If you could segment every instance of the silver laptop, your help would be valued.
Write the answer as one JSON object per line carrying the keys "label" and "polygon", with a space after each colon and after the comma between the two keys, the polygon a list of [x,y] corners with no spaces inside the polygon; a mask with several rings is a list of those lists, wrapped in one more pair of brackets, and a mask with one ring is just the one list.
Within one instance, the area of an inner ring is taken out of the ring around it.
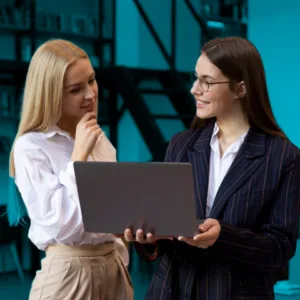
{"label": "silver laptop", "polygon": [[85,162],[74,162],[74,168],[85,231],[118,234],[122,234],[126,228],[131,228],[134,233],[140,228],[146,233],[151,232],[157,236],[183,236],[192,237],[197,231],[198,222],[196,214],[192,170],[191,165],[186,163],[163,163]]}

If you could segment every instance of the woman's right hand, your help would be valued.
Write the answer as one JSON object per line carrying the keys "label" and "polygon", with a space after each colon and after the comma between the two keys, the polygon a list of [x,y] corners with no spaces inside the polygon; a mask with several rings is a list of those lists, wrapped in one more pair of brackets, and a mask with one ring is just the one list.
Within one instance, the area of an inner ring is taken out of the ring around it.
{"label": "woman's right hand", "polygon": [[88,112],[90,113],[85,114],[82,118],[77,125],[76,129],[75,140],[74,148],[72,156],[72,161],[86,161],[88,157],[92,151],[102,131],[97,122],[96,113],[92,112]]}
{"label": "woman's right hand", "polygon": [[166,239],[173,240],[173,237],[165,237],[161,236],[157,237],[152,234],[153,233],[148,233],[145,235],[143,230],[142,229],[138,229],[136,232],[135,238],[134,235],[133,237],[132,230],[128,228],[124,231],[124,237],[127,242],[137,242],[145,244],[150,243],[154,243],[158,240]]}

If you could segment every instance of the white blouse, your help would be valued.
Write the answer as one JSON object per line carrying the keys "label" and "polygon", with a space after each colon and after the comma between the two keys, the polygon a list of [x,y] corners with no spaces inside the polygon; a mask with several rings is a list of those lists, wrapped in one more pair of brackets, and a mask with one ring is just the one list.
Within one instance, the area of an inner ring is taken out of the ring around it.
{"label": "white blouse", "polygon": [[[110,241],[115,241],[117,250],[118,250],[126,266],[128,264],[129,258],[127,249],[122,240],[111,234],[95,233],[86,233],[84,230],[74,172],[73,163],[71,160],[74,144],[74,139],[66,132],[55,126],[45,133],[41,132],[29,132],[17,138],[14,147],[15,175],[15,181],[27,209],[31,222],[29,230],[29,238],[39,249],[44,250],[51,244],[81,245],[82,244],[98,244]],[[116,161],[116,151],[103,132],[100,136],[92,153],[88,160],[103,161]]]}
{"label": "white blouse", "polygon": [[220,148],[219,141],[217,135],[219,131],[219,128],[216,121],[210,143],[211,151],[210,157],[209,180],[208,193],[206,209],[206,217],[208,218],[210,214],[214,201],[215,197],[220,186],[224,178],[232,164],[240,148],[241,147],[248,132],[245,133],[239,137],[237,141],[230,145],[221,158],[220,152]]}

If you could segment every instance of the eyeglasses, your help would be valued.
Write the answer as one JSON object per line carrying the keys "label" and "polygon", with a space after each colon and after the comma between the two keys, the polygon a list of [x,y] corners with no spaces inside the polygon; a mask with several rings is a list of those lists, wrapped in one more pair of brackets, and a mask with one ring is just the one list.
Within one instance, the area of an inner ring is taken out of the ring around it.
{"label": "eyeglasses", "polygon": [[197,76],[195,80],[197,81],[201,88],[204,92],[208,92],[210,88],[210,86],[218,84],[222,84],[229,83],[232,81],[227,81],[213,82],[209,82],[198,77]]}

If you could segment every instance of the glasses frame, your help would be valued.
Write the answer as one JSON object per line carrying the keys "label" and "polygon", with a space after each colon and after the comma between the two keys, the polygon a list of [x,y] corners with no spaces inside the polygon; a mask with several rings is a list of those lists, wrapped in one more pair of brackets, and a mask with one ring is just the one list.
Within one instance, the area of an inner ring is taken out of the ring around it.
{"label": "glasses frame", "polygon": [[[198,77],[197,76],[195,81],[197,81],[197,82],[200,86],[203,91],[208,92],[210,90],[210,86],[216,85],[219,84],[224,84],[233,82],[231,80],[227,81],[212,82],[208,82]],[[207,85],[207,89],[205,89],[203,84]]]}

